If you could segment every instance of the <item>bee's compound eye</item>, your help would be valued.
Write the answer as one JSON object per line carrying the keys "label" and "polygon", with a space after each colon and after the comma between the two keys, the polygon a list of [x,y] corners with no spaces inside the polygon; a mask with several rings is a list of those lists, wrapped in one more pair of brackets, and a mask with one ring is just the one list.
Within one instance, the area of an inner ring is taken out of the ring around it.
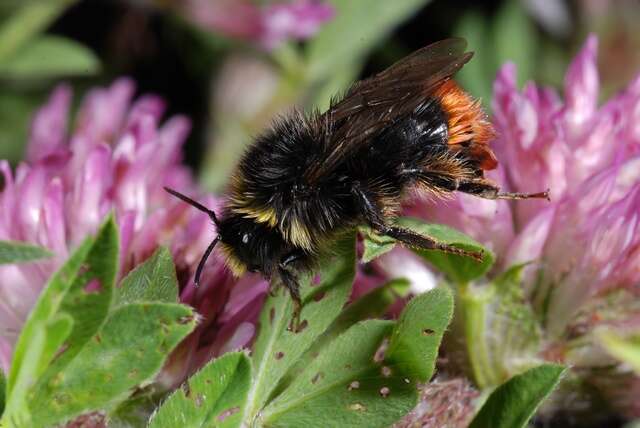
{"label": "bee's compound eye", "polygon": [[244,233],[242,236],[242,242],[243,244],[247,244],[249,242],[250,238],[250,234],[248,233]]}

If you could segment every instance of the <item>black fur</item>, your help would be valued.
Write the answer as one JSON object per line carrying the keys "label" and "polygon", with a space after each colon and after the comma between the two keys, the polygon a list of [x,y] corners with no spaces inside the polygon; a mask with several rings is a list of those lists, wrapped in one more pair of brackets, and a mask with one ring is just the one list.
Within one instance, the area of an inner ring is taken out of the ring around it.
{"label": "black fur", "polygon": [[[245,154],[239,165],[236,185],[232,190],[231,201],[223,211],[219,226],[220,240],[233,250],[235,257],[252,270],[270,276],[277,272],[282,261],[292,254],[300,255],[293,263],[296,268],[313,266],[313,260],[335,233],[362,223],[370,223],[359,192],[367,196],[377,212],[382,212],[390,205],[398,205],[405,191],[418,183],[432,186],[440,191],[451,191],[448,184],[448,168],[452,164],[469,170],[470,175],[476,172],[472,161],[449,150],[446,116],[436,99],[428,99],[411,114],[398,120],[373,137],[370,143],[348,157],[330,174],[313,183],[306,182],[304,172],[316,162],[322,162],[327,155],[325,142],[340,124],[326,125],[319,116],[305,117],[297,113],[282,119],[268,132],[258,138]],[[242,207],[272,207],[276,213],[277,225],[273,228],[264,222],[260,223],[246,214],[246,210],[238,211],[238,199]],[[283,232],[293,227],[293,223],[305,229],[311,239],[307,248],[296,245],[288,240]]]}

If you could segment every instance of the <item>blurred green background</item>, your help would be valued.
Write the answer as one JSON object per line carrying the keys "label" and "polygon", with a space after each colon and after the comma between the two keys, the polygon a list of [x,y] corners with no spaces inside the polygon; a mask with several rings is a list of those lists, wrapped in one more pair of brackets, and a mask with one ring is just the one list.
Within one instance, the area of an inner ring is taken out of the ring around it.
{"label": "blurred green background", "polygon": [[[198,24],[185,6],[193,0],[83,0],[3,0],[0,4],[0,157],[18,163],[28,139],[28,123],[35,109],[43,103],[52,87],[62,80],[74,86],[76,103],[90,86],[107,84],[118,76],[131,76],[137,83],[139,92],[156,92],[168,101],[168,114],[183,113],[193,120],[193,129],[185,150],[186,161],[195,168],[207,190],[222,191],[230,171],[245,145],[279,113],[294,105],[324,108],[334,93],[340,93],[354,80],[380,70],[415,49],[448,36],[465,36],[476,55],[458,76],[458,80],[490,109],[492,83],[499,66],[507,60],[517,63],[520,83],[533,79],[560,88],[566,66],[589,32],[597,33],[599,38],[603,96],[621,88],[640,67],[640,33],[636,30],[640,17],[640,3],[633,0],[495,0],[491,1],[393,0],[331,0],[336,15],[306,42],[288,41],[269,51],[250,41]],[[209,0],[223,6],[225,0]]]}

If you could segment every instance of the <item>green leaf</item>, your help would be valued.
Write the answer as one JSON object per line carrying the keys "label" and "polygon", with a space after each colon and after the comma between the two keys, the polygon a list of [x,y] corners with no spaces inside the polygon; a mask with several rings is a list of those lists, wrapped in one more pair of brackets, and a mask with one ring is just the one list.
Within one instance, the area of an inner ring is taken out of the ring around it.
{"label": "green leaf", "polygon": [[[2,421],[10,420],[23,425],[30,425],[30,420],[27,405],[27,395],[38,380],[51,371],[50,362],[54,361],[53,365],[60,365],[77,354],[84,342],[98,329],[105,317],[111,300],[111,291],[117,270],[118,242],[117,228],[111,216],[101,228],[95,239],[89,238],[80,246],[58,272],[53,275],[40,295],[25,324],[16,345],[7,384],[7,408]],[[88,283],[101,285],[97,290],[85,289]]]}
{"label": "green leaf", "polygon": [[273,395],[278,395],[282,390],[284,385],[288,385],[292,379],[297,378],[301,372],[307,368],[311,361],[315,359],[331,342],[358,322],[367,319],[383,316],[392,304],[402,297],[406,297],[410,290],[410,284],[408,280],[400,278],[391,281],[371,291],[347,306],[327,329],[313,344],[288,372],[281,382],[281,388],[275,390]]}
{"label": "green leaf", "polygon": [[[351,426],[355,427],[388,426],[408,412],[417,402],[417,383],[427,381],[432,375],[438,348],[442,335],[451,318],[453,309],[453,298],[449,289],[437,289],[413,299],[403,311],[397,324],[389,321],[369,320],[356,324],[327,345],[319,349],[319,355],[294,376],[288,385],[260,413],[259,423],[272,427],[325,426],[329,414],[334,426]],[[391,337],[384,358],[380,352],[384,339]]]}
{"label": "green leaf", "polygon": [[[450,280],[456,283],[464,283],[480,277],[490,269],[495,260],[494,254],[476,241],[452,228],[442,225],[425,223],[418,219],[406,217],[398,219],[398,225],[419,233],[433,238],[439,241],[468,251],[483,252],[484,258],[482,262],[478,262],[468,257],[445,253],[440,251],[412,249],[418,254],[448,276]],[[377,235],[369,229],[361,227],[365,240],[364,245],[363,262],[368,262],[391,250],[398,243],[393,238]]]}
{"label": "green leaf", "polygon": [[335,244],[335,257],[326,258],[321,265],[319,271],[321,280],[320,284],[314,285],[309,277],[303,280],[301,289],[303,306],[300,319],[304,327],[302,331],[293,333],[287,329],[292,315],[292,303],[288,293],[283,290],[276,296],[268,297],[260,316],[259,329],[252,356],[254,371],[254,380],[251,387],[246,405],[242,412],[244,422],[249,425],[264,405],[280,380],[304,352],[310,347],[313,342],[333,321],[337,317],[348,298],[355,273],[355,235],[349,234]]}
{"label": "green leaf", "polygon": [[44,248],[21,242],[9,241],[0,241],[0,265],[5,264],[22,263],[47,258],[52,256],[51,252]]}
{"label": "green leaf", "polygon": [[63,349],[65,339],[69,336],[72,330],[74,323],[73,318],[68,314],[63,312],[58,314],[48,322],[46,327],[47,329],[46,340],[41,354],[40,365],[37,369],[40,372],[46,371],[47,364],[55,358],[57,353]]}
{"label": "green leaf", "polygon": [[[57,425],[85,412],[113,409],[131,394],[133,388],[149,380],[158,373],[171,350],[196,326],[196,316],[192,309],[182,305],[160,302],[146,302],[147,299],[176,299],[176,289],[174,267],[166,250],[159,250],[142,266],[126,278],[127,291],[120,296],[119,307],[111,311],[112,295],[118,260],[118,233],[113,217],[109,217],[99,231],[95,239],[88,238],[52,278],[41,294],[25,325],[17,343],[8,383],[9,401],[1,423],[36,427]],[[160,290],[151,290],[151,282],[156,282]]]}
{"label": "green leaf", "polygon": [[6,85],[2,85],[2,90],[0,94],[0,159],[7,159],[11,164],[16,164],[24,158],[24,149],[25,145],[28,140],[28,132],[33,113],[38,108],[45,102],[46,96],[39,88],[35,90],[25,91],[24,88],[11,88]]}
{"label": "green leaf", "polygon": [[417,219],[409,218],[403,218],[399,223],[403,226],[429,236],[439,241],[465,250],[477,252],[483,252],[484,258],[482,262],[478,262],[468,257],[446,253],[434,250],[415,250],[416,253],[420,255],[441,271],[446,274],[449,279],[458,283],[464,283],[483,276],[493,265],[495,261],[495,255],[479,243],[466,235],[458,231],[447,226],[435,224],[426,224]]}
{"label": "green leaf", "polygon": [[174,264],[170,253],[166,247],[160,247],[153,255],[143,263],[138,266],[125,277],[115,291],[114,304],[118,306],[125,304],[137,302],[159,302],[174,303],[178,301],[178,287]]}
{"label": "green leaf", "polygon": [[251,380],[251,364],[249,359],[243,352],[228,353],[209,363],[192,377],[169,397],[153,416],[149,424],[149,428],[171,428],[179,426],[194,427],[239,427],[241,420],[240,410],[245,404]]}
{"label": "green leaf", "polygon": [[13,14],[0,25],[0,63],[2,63],[13,54],[17,52],[30,39],[41,32],[63,12],[67,7],[75,2],[75,0],[48,0],[46,1],[24,1],[20,6]]}
{"label": "green leaf", "polygon": [[359,231],[362,235],[364,239],[363,242],[364,245],[363,250],[363,254],[361,260],[363,263],[367,263],[379,257],[392,250],[398,242],[390,237],[376,234],[370,227],[366,226],[359,227]]}
{"label": "green leaf", "polygon": [[355,325],[325,348],[321,354],[292,382],[287,389],[262,411],[260,421],[264,426],[277,427],[321,427],[329,425],[334,426],[363,427],[387,427],[408,412],[417,402],[417,390],[414,382],[407,383],[401,373],[394,373],[380,362],[375,362],[373,357],[385,338],[390,335],[394,324],[392,321],[368,320]]}
{"label": "green leaf", "polygon": [[25,44],[21,49],[0,63],[0,77],[17,79],[22,78],[54,78],[64,76],[88,75],[97,72],[99,68],[99,61],[92,51],[75,41],[57,36],[50,36],[46,35],[34,39]]}
{"label": "green leaf", "polygon": [[407,296],[410,290],[410,285],[409,281],[403,278],[399,278],[390,281],[366,294],[347,306],[340,314],[326,331],[314,344],[310,351],[322,348],[357,322],[370,318],[380,317],[384,315],[391,305],[396,302],[399,298]]}
{"label": "green leaf", "polygon": [[596,337],[601,346],[610,354],[617,359],[631,366],[636,373],[640,374],[640,335],[622,336],[613,331],[603,329],[596,332]]}
{"label": "green leaf", "polygon": [[549,364],[545,364],[529,370],[512,378],[493,391],[471,423],[470,428],[524,428],[541,403],[547,398],[559,382],[565,370],[564,366]]}
{"label": "green leaf", "polygon": [[411,300],[402,313],[393,331],[385,358],[388,363],[402,372],[404,376],[424,382],[428,382],[433,373],[439,345],[453,314],[453,297],[451,291],[444,287],[438,287]]}
{"label": "green leaf", "polygon": [[136,303],[120,307],[111,313],[102,327],[70,362],[60,370],[39,380],[37,388],[30,398],[30,410],[35,426],[48,426],[68,420],[77,415],[91,411],[110,407],[128,396],[132,388],[150,379],[159,372],[166,357],[177,344],[196,326],[195,315],[191,309],[183,305],[162,303]]}
{"label": "green leaf", "polygon": [[[73,281],[93,244],[93,240],[89,238],[79,247],[61,269],[53,275],[48,284],[42,292],[21,332],[15,348],[8,380],[8,394],[11,398],[9,403],[21,394],[16,391],[17,385],[24,387],[21,381],[33,382],[33,378],[40,376],[44,367],[50,362],[44,358],[41,362],[44,345],[44,337],[49,322],[53,320],[59,312],[61,301]],[[22,368],[23,364],[29,366],[32,370]]]}
{"label": "green leaf", "polygon": [[346,66],[362,59],[398,25],[427,4],[429,0],[400,0],[396,1],[380,0],[330,0],[336,11],[336,16],[332,21],[323,26],[319,33],[308,43],[307,51],[308,77],[313,81],[326,78]]}
{"label": "green leaf", "polygon": [[0,369],[0,417],[2,417],[3,411],[4,413],[6,398],[6,378],[4,373],[2,369]]}
{"label": "green leaf", "polygon": [[59,313],[66,313],[72,318],[73,328],[65,342],[65,350],[57,357],[48,370],[55,371],[64,366],[81,350],[85,343],[89,341],[105,320],[111,306],[114,284],[118,267],[119,245],[118,230],[114,218],[110,215],[99,231],[92,246],[70,285],[64,294],[56,296],[45,294],[42,298],[50,301],[55,298],[59,303]]}

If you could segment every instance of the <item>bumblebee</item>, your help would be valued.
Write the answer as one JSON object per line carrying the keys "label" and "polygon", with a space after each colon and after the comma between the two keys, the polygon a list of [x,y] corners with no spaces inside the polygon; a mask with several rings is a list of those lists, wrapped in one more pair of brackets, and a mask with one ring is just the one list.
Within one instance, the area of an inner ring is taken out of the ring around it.
{"label": "bumblebee", "polygon": [[231,270],[238,276],[246,271],[257,272],[288,289],[295,305],[292,323],[297,324],[301,307],[298,276],[303,271],[313,269],[320,255],[338,233],[361,224],[369,225],[377,234],[389,236],[408,246],[468,256],[481,261],[482,254],[463,250],[395,225],[393,220],[398,216],[402,202],[411,189],[442,197],[458,191],[489,199],[520,199],[548,197],[546,192],[530,194],[502,193],[497,185],[482,176],[484,171],[496,168],[497,160],[488,144],[495,134],[478,101],[465,92],[452,80],[452,76],[472,58],[463,39],[453,38],[435,43],[416,51],[375,76],[354,84],[341,99],[333,100],[327,112],[306,114],[296,111],[276,121],[270,130],[257,138],[244,154],[232,179],[229,195],[220,216],[193,200],[171,189],[167,191],[208,214],[216,226],[218,235],[206,250],[197,269],[195,280],[197,285],[206,260],[218,242]]}

